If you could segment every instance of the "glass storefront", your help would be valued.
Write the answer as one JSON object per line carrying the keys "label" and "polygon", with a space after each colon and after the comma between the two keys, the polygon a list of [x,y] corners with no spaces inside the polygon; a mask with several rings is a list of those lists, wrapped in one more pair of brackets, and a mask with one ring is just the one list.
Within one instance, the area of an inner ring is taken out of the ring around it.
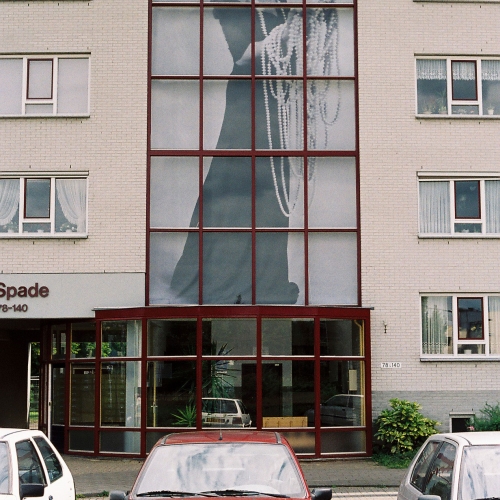
{"label": "glass storefront", "polygon": [[[50,333],[50,357],[43,366],[52,370],[52,429],[64,429],[64,452],[73,453],[146,455],[158,438],[167,433],[191,429],[250,428],[280,431],[287,437],[296,451],[304,456],[368,455],[371,429],[368,355],[369,310],[360,308],[197,307],[177,307],[133,310],[98,311],[96,321],[52,325]],[[66,409],[64,401],[66,392],[70,398]]]}

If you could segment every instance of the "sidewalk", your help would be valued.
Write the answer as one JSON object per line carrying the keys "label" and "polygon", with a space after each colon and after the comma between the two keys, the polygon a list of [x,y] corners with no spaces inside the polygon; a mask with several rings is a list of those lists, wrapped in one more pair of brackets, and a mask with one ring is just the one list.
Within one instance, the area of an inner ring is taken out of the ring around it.
{"label": "sidewalk", "polygon": [[[358,459],[312,460],[301,460],[301,464],[310,487],[333,487],[334,493],[334,498],[354,500],[372,498],[379,500],[391,500],[395,498],[395,494],[405,471],[398,469],[390,469],[379,465],[367,457]],[[91,458],[65,455],[64,459],[73,473],[77,494],[92,497],[114,490],[126,491],[130,489],[144,460],[115,458]]]}

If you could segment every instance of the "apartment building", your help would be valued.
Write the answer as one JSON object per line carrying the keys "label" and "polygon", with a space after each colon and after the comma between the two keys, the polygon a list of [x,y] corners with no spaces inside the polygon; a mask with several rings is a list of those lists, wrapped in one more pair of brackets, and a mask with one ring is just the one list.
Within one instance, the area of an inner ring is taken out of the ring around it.
{"label": "apartment building", "polygon": [[0,61],[0,298],[1,386],[12,410],[0,416],[0,426],[26,426],[30,344],[40,344],[40,406],[38,424],[65,453],[144,456],[162,434],[187,429],[249,425],[283,432],[303,457],[365,456],[372,452],[372,421],[394,396],[420,402],[426,415],[439,419],[443,430],[457,429],[486,403],[500,400],[498,377],[500,318],[498,235],[500,231],[500,169],[495,162],[500,106],[500,45],[495,34],[496,2],[381,1],[309,2],[220,2],[136,0],[3,1]]}

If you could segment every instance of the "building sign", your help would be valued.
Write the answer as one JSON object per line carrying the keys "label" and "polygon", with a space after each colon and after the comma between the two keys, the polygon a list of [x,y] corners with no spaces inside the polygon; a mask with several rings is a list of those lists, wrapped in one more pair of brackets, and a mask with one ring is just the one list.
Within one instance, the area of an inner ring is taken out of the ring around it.
{"label": "building sign", "polygon": [[141,273],[97,273],[95,274],[0,274],[0,319],[7,318],[64,318],[93,317],[95,308],[138,307],[145,306],[145,275]]}

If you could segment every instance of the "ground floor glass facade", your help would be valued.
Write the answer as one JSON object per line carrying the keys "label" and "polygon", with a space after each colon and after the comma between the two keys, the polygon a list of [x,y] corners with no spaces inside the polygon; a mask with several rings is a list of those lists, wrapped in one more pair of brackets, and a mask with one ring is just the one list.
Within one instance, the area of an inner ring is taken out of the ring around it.
{"label": "ground floor glass facade", "polygon": [[305,456],[363,455],[370,453],[371,415],[369,373],[369,311],[362,308],[336,308],[248,306],[221,307],[203,306],[183,306],[97,311],[95,321],[55,323],[47,326],[43,359],[45,394],[50,396],[50,414],[41,420],[65,453],[145,455],[160,436],[171,432],[208,428],[244,427],[282,431],[297,452]]}

